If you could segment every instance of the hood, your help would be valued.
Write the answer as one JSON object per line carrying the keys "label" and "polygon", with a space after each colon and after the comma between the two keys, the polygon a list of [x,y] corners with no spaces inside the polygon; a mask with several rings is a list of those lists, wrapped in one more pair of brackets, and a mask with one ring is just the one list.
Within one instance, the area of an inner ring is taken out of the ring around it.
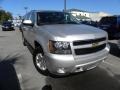
{"label": "hood", "polygon": [[73,37],[74,39],[74,36],[84,36],[82,35],[86,36],[84,35],[90,36],[88,35],[93,36],[95,36],[93,37],[98,36],[106,36],[106,35],[105,31],[101,30],[101,29],[86,25],[80,24],[79,25],[77,24],[78,25],[72,24],[57,24],[53,25],[47,25],[41,26],[42,29],[47,31],[49,33],[55,36],[60,37]]}

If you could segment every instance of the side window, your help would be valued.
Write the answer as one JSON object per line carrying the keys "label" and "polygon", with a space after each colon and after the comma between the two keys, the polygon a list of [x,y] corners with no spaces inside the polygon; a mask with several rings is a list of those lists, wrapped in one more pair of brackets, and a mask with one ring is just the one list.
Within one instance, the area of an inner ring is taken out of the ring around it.
{"label": "side window", "polygon": [[30,13],[29,13],[27,14],[26,14],[24,19],[27,20],[31,19],[30,18]]}
{"label": "side window", "polygon": [[30,18],[30,19],[34,24],[35,22],[35,13],[31,13]]}
{"label": "side window", "polygon": [[103,25],[106,20],[106,18],[104,17],[102,18],[101,18],[100,22],[98,23],[102,25],[102,23]]}
{"label": "side window", "polygon": [[26,20],[27,19],[27,15],[25,15],[24,17],[23,15],[23,20]]}
{"label": "side window", "polygon": [[25,14],[22,18],[22,24],[25,19],[26,21],[26,16]]}
{"label": "side window", "polygon": [[40,15],[41,14],[37,13],[37,25],[39,25],[41,20],[40,19]]}

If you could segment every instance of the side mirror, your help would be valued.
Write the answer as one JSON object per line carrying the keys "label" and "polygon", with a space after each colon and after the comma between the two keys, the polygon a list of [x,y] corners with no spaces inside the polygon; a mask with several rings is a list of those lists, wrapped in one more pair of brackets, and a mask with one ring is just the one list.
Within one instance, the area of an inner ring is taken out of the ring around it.
{"label": "side mirror", "polygon": [[33,26],[34,25],[32,21],[30,20],[24,20],[23,23],[23,25]]}

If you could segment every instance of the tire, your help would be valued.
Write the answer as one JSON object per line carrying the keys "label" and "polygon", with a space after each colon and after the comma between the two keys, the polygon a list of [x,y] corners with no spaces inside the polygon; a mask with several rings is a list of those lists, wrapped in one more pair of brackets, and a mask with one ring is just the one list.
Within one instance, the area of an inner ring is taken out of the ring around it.
{"label": "tire", "polygon": [[[48,76],[49,72],[48,74],[48,71],[44,57],[44,53],[42,49],[39,47],[38,47],[34,50],[33,55],[33,61],[34,65],[38,72],[46,76]],[[41,63],[43,64],[40,64]]]}
{"label": "tire", "polygon": [[23,45],[26,46],[27,46],[27,43],[25,39],[23,41]]}
{"label": "tire", "polygon": [[15,29],[12,29],[12,31],[15,31]]}
{"label": "tire", "polygon": [[2,30],[3,31],[5,31],[3,27]]}

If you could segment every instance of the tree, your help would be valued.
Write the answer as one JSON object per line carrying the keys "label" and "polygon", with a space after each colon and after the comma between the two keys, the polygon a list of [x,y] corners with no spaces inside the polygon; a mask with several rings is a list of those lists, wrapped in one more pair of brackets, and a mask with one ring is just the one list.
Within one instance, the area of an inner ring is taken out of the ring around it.
{"label": "tree", "polygon": [[0,12],[0,24],[5,21],[10,20],[13,18],[11,13],[10,12],[6,12],[6,11],[1,9]]}

